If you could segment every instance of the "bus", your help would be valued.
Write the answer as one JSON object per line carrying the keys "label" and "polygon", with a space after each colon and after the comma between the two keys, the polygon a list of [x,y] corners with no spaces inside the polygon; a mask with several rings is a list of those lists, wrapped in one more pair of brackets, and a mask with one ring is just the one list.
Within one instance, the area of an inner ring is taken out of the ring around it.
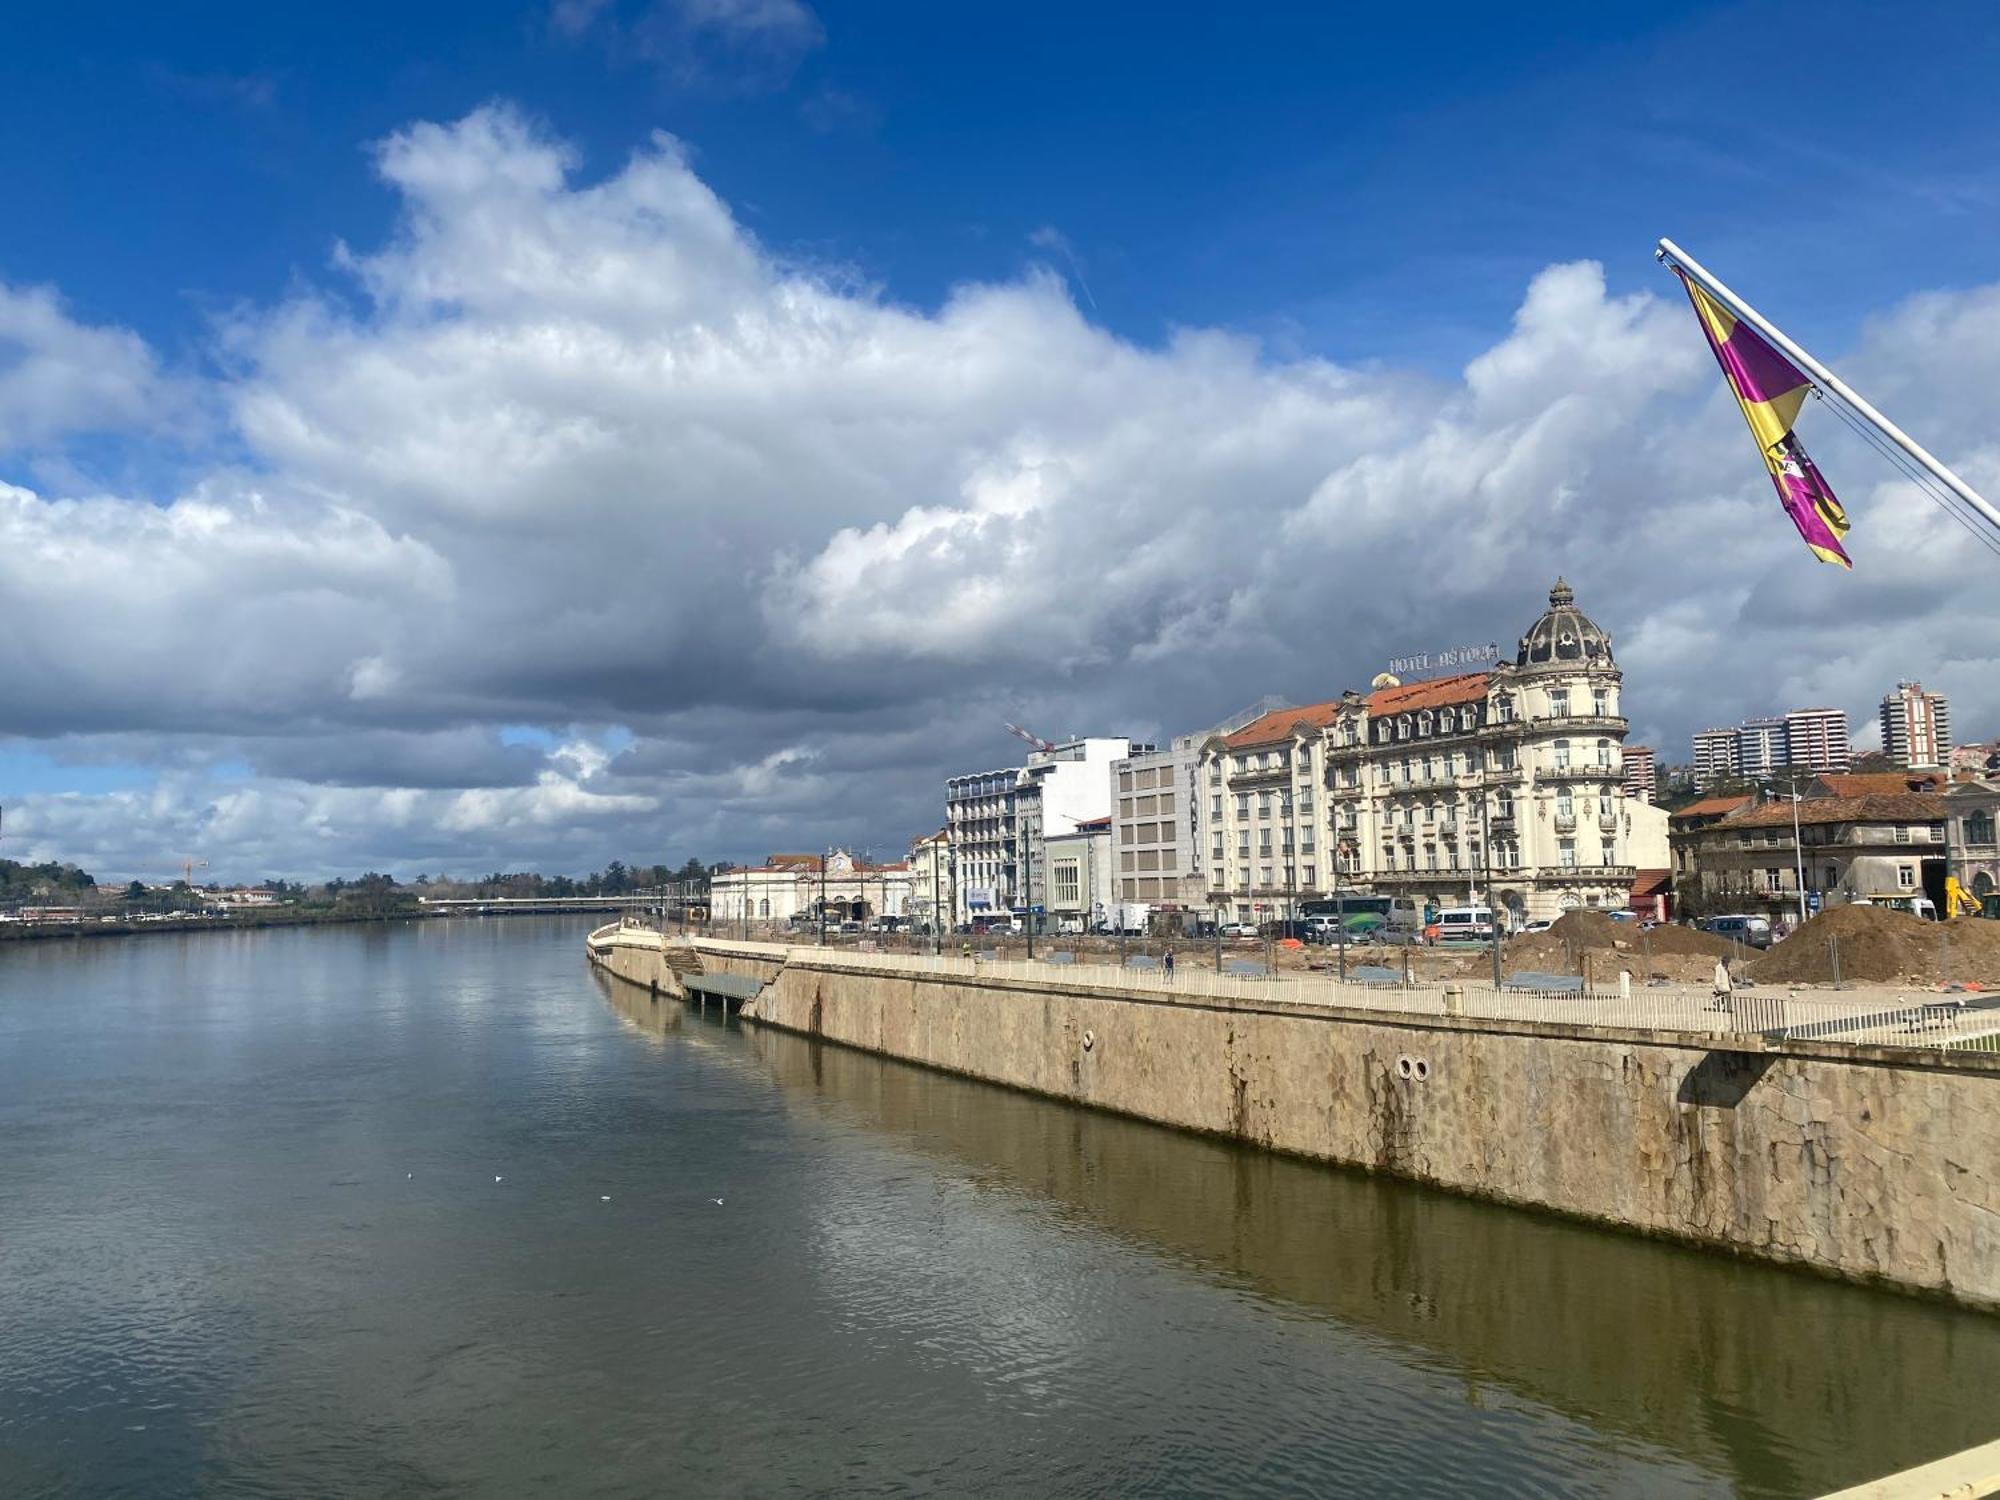
{"label": "bus", "polygon": [[1330,898],[1308,900],[1302,903],[1300,913],[1306,921],[1344,929],[1350,938],[1369,937],[1390,924],[1392,913],[1391,897],[1386,896],[1354,894]]}

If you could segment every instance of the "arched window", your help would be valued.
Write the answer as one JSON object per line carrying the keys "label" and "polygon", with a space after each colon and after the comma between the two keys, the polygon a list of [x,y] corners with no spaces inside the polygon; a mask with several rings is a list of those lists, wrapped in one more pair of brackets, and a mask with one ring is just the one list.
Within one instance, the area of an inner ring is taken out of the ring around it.
{"label": "arched window", "polygon": [[770,914],[770,905],[768,897],[759,901],[759,915],[767,918]]}
{"label": "arched window", "polygon": [[1471,731],[1475,726],[1475,711],[1471,706],[1465,706],[1460,712],[1460,729],[1466,731]]}
{"label": "arched window", "polygon": [[1430,735],[1433,731],[1433,715],[1428,709],[1420,713],[1418,717],[1418,734],[1425,736]]}
{"label": "arched window", "polygon": [[1613,763],[1611,742],[1607,739],[1598,739],[1597,744],[1597,764],[1602,768],[1609,769]]}
{"label": "arched window", "polygon": [[1406,740],[1411,734],[1411,720],[1409,715],[1400,715],[1397,721],[1397,738]]}

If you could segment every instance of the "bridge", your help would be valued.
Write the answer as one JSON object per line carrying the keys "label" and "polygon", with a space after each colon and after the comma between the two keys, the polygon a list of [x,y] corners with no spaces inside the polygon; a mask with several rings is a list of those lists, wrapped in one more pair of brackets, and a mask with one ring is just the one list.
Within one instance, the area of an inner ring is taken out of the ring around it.
{"label": "bridge", "polygon": [[619,895],[600,896],[456,898],[419,897],[419,905],[426,910],[473,913],[585,911],[627,911],[657,908],[664,900],[670,911],[678,912],[682,904],[681,898],[656,892],[632,892]]}

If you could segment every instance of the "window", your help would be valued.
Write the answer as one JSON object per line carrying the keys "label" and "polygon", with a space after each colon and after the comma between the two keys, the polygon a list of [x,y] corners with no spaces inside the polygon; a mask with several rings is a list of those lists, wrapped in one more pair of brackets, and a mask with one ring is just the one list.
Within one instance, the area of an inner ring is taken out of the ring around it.
{"label": "window", "polygon": [[1160,814],[1172,814],[1175,810],[1175,794],[1171,792],[1163,792],[1158,796],[1157,807]]}
{"label": "window", "polygon": [[1608,769],[1613,766],[1612,748],[1611,743],[1608,739],[1599,739],[1596,744],[1598,767]]}
{"label": "window", "polygon": [[1157,871],[1160,867],[1158,850],[1143,850],[1138,852],[1137,859],[1137,869],[1142,872]]}
{"label": "window", "polygon": [[1442,768],[1442,763],[1439,757],[1433,756],[1427,759],[1426,766],[1428,776],[1434,780],[1439,779],[1446,773]]}
{"label": "window", "polygon": [[1942,824],[1934,824],[1929,827],[1928,834],[1931,843],[1940,843],[1944,841],[1944,829]]}
{"label": "window", "polygon": [[1911,836],[1909,827],[1905,825],[1897,825],[1894,831],[1894,843],[1907,843],[1911,841]]}
{"label": "window", "polygon": [[1514,809],[1510,790],[1503,788],[1497,794],[1495,800],[1495,819],[1504,821],[1511,820],[1514,816]]}
{"label": "window", "polygon": [[1962,841],[1969,844],[1987,845],[1995,843],[1995,820],[1992,812],[1980,811],[1966,816],[1962,822]]}
{"label": "window", "polygon": [[1780,841],[1779,829],[1769,828],[1763,831],[1763,844],[1769,847],[1776,847]]}
{"label": "window", "polygon": [[1598,687],[1593,690],[1593,712],[1596,717],[1603,718],[1611,716],[1608,688]]}
{"label": "window", "polygon": [[1905,864],[1898,866],[1898,882],[1901,889],[1907,890],[1914,889],[1916,882],[1914,867]]}
{"label": "window", "polygon": [[1133,815],[1134,807],[1133,798],[1120,798],[1119,807],[1119,817],[1128,819]]}
{"label": "window", "polygon": [[1261,851],[1268,853],[1272,845],[1272,837],[1270,828],[1260,829],[1259,846]]}
{"label": "window", "polygon": [[1556,769],[1568,769],[1571,764],[1571,751],[1570,742],[1566,740],[1556,740],[1553,747],[1553,764]]}
{"label": "window", "polygon": [[1175,872],[1177,867],[1176,851],[1169,847],[1159,851],[1159,866],[1162,871],[1170,873]]}
{"label": "window", "polygon": [[1223,860],[1224,853],[1224,842],[1222,834],[1218,833],[1213,836],[1212,845],[1212,858],[1219,863]]}
{"label": "window", "polygon": [[1417,731],[1420,736],[1430,736],[1433,732],[1433,716],[1430,710],[1424,710],[1418,715],[1417,726]]}
{"label": "window", "polygon": [[1211,796],[1211,818],[1219,821],[1223,815],[1223,798],[1219,793]]}
{"label": "window", "polygon": [[1316,866],[1308,864],[1303,867],[1303,883],[1307,888],[1317,887]]}
{"label": "window", "polygon": [[1124,792],[1130,792],[1133,788],[1133,777],[1131,771],[1124,771],[1119,774],[1119,791]]}
{"label": "window", "polygon": [[1568,817],[1575,815],[1571,788],[1564,786],[1558,790],[1556,800],[1556,811],[1559,816]]}
{"label": "window", "polygon": [[1600,818],[1609,818],[1614,815],[1613,800],[1611,795],[1607,793],[1601,793],[1598,798],[1598,810]]}
{"label": "window", "polygon": [[1475,712],[1469,705],[1460,710],[1460,729],[1469,732],[1475,728]]}
{"label": "window", "polygon": [[765,917],[770,916],[770,903],[768,898],[763,898],[759,904],[760,909],[759,915]]}
{"label": "window", "polygon": [[1260,868],[1260,883],[1267,888],[1273,884],[1273,865],[1264,863]]}
{"label": "window", "polygon": [[1235,814],[1238,820],[1246,820],[1249,816],[1249,793],[1237,793]]}
{"label": "window", "polygon": [[1763,872],[1765,879],[1765,890],[1775,894],[1783,889],[1782,870],[1778,868],[1766,868]]}
{"label": "window", "polygon": [[1052,896],[1055,903],[1073,906],[1079,903],[1080,896],[1080,881],[1079,862],[1074,859],[1059,859],[1052,864]]}
{"label": "window", "polygon": [[1271,794],[1267,792],[1259,792],[1257,814],[1260,819],[1268,819],[1271,814]]}
{"label": "window", "polygon": [[1550,695],[1550,712],[1552,717],[1563,718],[1570,716],[1570,700],[1568,688],[1552,689]]}
{"label": "window", "polygon": [[1577,863],[1576,854],[1576,846],[1574,841],[1565,839],[1558,842],[1559,865],[1564,868],[1575,868]]}
{"label": "window", "polygon": [[1424,847],[1425,866],[1427,870],[1434,871],[1438,869],[1437,851],[1434,844],[1426,843]]}
{"label": "window", "polygon": [[1121,872],[1131,872],[1134,868],[1134,854],[1130,851],[1123,851],[1120,855],[1120,866]]}
{"label": "window", "polygon": [[1157,797],[1150,795],[1135,798],[1135,812],[1142,816],[1153,815],[1157,810]]}
{"label": "window", "polygon": [[1497,717],[1498,722],[1505,724],[1514,722],[1514,703],[1510,697],[1502,697],[1496,701]]}

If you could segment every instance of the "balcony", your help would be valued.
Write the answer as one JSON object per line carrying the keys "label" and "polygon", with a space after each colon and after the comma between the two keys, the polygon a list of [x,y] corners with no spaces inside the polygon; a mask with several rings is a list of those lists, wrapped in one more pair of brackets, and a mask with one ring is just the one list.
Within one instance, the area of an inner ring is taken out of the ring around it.
{"label": "balcony", "polygon": [[1618,831],[1621,825],[1621,817],[1615,813],[1608,814],[1600,813],[1597,820],[1599,828],[1603,832],[1611,833]]}
{"label": "balcony", "polygon": [[1630,866],[1577,865],[1572,866],[1539,866],[1534,873],[1539,881],[1550,883],[1579,883],[1625,885],[1629,886],[1636,873],[1635,868]]}
{"label": "balcony", "polygon": [[1552,715],[1534,719],[1530,725],[1535,733],[1578,731],[1625,732],[1629,721],[1623,716],[1598,714],[1594,712],[1582,712],[1565,715]]}
{"label": "balcony", "polygon": [[1401,885],[1443,886],[1466,887],[1477,872],[1461,869],[1441,868],[1410,870],[1401,869],[1381,872],[1375,878],[1378,885],[1392,886]]}
{"label": "balcony", "polygon": [[1562,833],[1574,832],[1577,826],[1577,819],[1574,813],[1564,813],[1558,812],[1553,815],[1553,823],[1557,832]]}
{"label": "balcony", "polygon": [[1454,818],[1446,818],[1439,821],[1435,826],[1437,832],[1441,835],[1447,837],[1456,837],[1459,830],[1458,821]]}

